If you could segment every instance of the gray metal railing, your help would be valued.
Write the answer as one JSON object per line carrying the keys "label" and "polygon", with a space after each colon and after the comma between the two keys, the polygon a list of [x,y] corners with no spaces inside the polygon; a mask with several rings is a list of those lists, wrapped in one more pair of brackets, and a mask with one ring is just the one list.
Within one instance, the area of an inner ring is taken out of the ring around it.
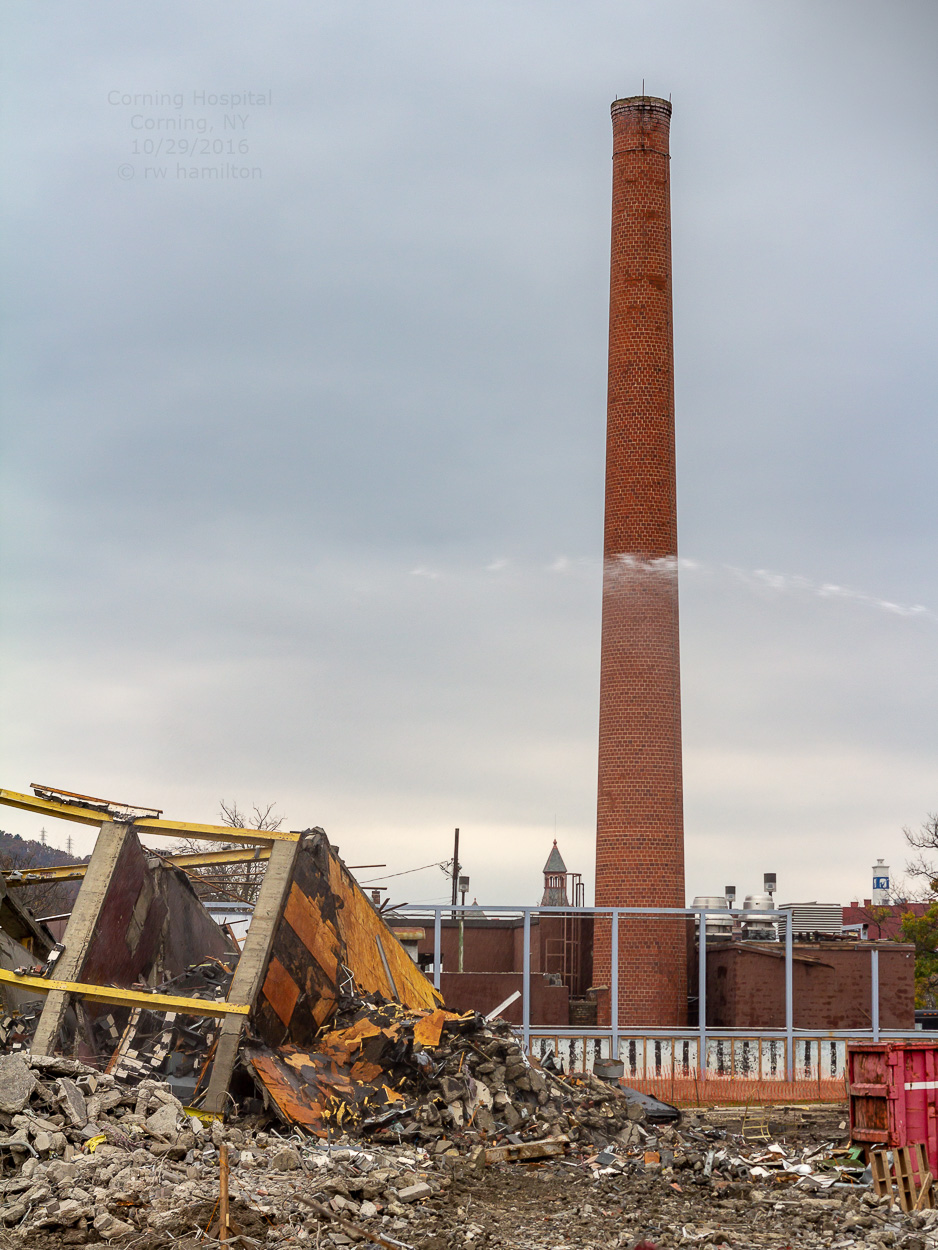
{"label": "gray metal railing", "polygon": [[[869,1028],[818,1030],[794,1028],[793,963],[793,919],[791,909],[758,909],[758,917],[784,923],[785,1023],[776,1029],[715,1028],[706,1026],[706,993],[707,952],[706,925],[708,915],[753,919],[753,912],[741,909],[694,907],[681,908],[617,907],[437,905],[430,907],[415,904],[396,907],[394,915],[406,914],[411,918],[432,916],[434,933],[433,984],[439,989],[441,976],[442,930],[444,918],[467,917],[517,919],[523,924],[522,993],[522,1020],[519,1031],[527,1049],[533,1034],[572,1037],[609,1038],[613,1057],[619,1054],[620,1039],[643,1038],[683,1040],[696,1035],[698,1069],[706,1063],[708,1040],[759,1037],[769,1040],[785,1039],[786,1079],[794,1080],[796,1039],[837,1039],[874,1040],[921,1036],[912,1030],[881,1030],[879,1003],[879,949],[871,948],[871,996]],[[699,917],[698,992],[698,1026],[693,1028],[624,1026],[619,1022],[619,922],[626,917]],[[583,1027],[542,1026],[531,1019],[531,917],[544,915],[593,917],[611,920],[610,1025]]]}

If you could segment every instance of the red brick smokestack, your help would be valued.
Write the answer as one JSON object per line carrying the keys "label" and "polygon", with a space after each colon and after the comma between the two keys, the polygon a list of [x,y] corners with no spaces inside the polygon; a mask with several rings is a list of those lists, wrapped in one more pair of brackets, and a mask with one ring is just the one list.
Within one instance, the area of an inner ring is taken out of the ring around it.
{"label": "red brick smokestack", "polygon": [[[679,652],[669,162],[670,102],[642,95],[613,102],[613,184],[608,399],[596,878],[596,905],[684,907],[684,881]],[[686,927],[683,920],[636,918],[621,922],[619,937],[619,1020],[622,1025],[679,1025],[686,1021]],[[594,958],[594,985],[610,985],[610,925],[597,924]]]}

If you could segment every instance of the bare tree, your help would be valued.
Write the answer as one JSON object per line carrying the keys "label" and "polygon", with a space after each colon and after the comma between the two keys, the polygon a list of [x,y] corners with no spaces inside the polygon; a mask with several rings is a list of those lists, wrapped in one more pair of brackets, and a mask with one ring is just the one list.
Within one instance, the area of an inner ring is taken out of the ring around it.
{"label": "bare tree", "polygon": [[[226,865],[207,865],[187,869],[201,897],[207,901],[222,901],[255,902],[265,873],[267,860],[249,859]],[[233,828],[256,830],[260,832],[279,830],[285,818],[275,812],[275,804],[271,803],[263,807],[254,803],[250,816],[241,811],[236,800],[228,803],[220,799],[220,813],[223,824]],[[205,844],[193,839],[186,839],[175,848],[178,853],[194,854],[205,851]],[[240,842],[214,843],[212,850],[251,850]]]}
{"label": "bare tree", "polygon": [[916,852],[906,866],[908,874],[915,880],[920,901],[929,901],[938,896],[938,864],[934,861],[938,853],[938,814],[929,813],[919,829],[915,830],[905,827],[903,831],[907,844]]}
{"label": "bare tree", "polygon": [[914,854],[906,866],[908,874],[916,883],[917,901],[929,904],[922,917],[909,914],[902,918],[902,939],[915,943],[916,1006],[933,1008],[938,1000],[938,862],[938,814],[930,812],[918,830],[904,828],[903,833]]}

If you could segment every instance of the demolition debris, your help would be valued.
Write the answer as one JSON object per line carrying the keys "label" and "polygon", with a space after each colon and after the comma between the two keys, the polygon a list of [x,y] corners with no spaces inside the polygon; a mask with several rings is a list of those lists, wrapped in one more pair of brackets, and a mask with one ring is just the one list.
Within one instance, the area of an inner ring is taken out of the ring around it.
{"label": "demolition debris", "polygon": [[[806,1125],[802,1110],[789,1111],[780,1141],[763,1137],[769,1124],[762,1114],[737,1113],[735,1126],[702,1112],[668,1125],[626,1118],[627,1128],[610,1135],[620,1117],[605,1114],[611,1106],[637,1107],[613,1085],[570,1073],[520,1095],[534,1094],[542,1118],[565,1108],[571,1131],[547,1139],[488,1146],[505,1128],[488,1135],[467,1125],[436,1137],[428,1128],[405,1138],[409,1113],[400,1113],[400,1140],[387,1129],[321,1137],[282,1126],[264,1112],[226,1122],[185,1108],[164,1080],[116,1077],[67,1058],[18,1054],[0,1056],[0,1220],[15,1245],[31,1250],[104,1241],[187,1250],[218,1244],[205,1230],[218,1232],[222,1155],[226,1155],[227,1232],[232,1246],[318,1245],[324,1250],[364,1241],[394,1248],[633,1247],[644,1239],[660,1249],[684,1246],[869,1248],[894,1245],[916,1250],[938,1245],[938,1211],[901,1212],[895,1200],[871,1192],[857,1149],[813,1136],[837,1124]],[[509,1058],[506,1033],[474,1034],[485,1054],[498,1047]],[[494,1059],[480,1059],[489,1090],[501,1081]],[[440,1071],[439,1089],[426,1091],[441,1115],[446,1107]],[[429,1047],[430,1060],[452,1060]]]}
{"label": "demolition debris", "polygon": [[542,1064],[527,1056],[508,1023],[450,1011],[358,886],[321,829],[297,833],[237,831],[268,864],[244,943],[213,921],[185,870],[184,857],[155,854],[140,839],[172,832],[225,841],[231,829],[166,822],[152,809],[112,811],[45,787],[37,799],[0,790],[0,800],[103,823],[62,944],[4,892],[3,913],[14,930],[0,947],[0,1225],[23,1250],[119,1241],[144,1249],[309,1244],[327,1250],[363,1241],[391,1248],[540,1248],[722,1246],[819,1248],[938,1247],[938,1214],[923,1163],[906,1152],[874,1152],[872,1172],[858,1148],[844,1143],[846,1122],[807,1124],[797,1110],[784,1122],[751,1109],[723,1123],[713,1112],[689,1114],[593,1073],[563,1071],[551,1057]]}

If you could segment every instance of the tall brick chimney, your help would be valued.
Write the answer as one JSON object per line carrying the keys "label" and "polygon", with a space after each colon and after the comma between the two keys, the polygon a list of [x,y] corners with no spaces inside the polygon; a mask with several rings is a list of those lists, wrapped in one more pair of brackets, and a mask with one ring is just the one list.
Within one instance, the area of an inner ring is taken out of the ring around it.
{"label": "tall brick chimney", "polygon": [[[613,102],[613,177],[603,601],[601,664],[596,886],[596,905],[684,907],[684,879],[677,558],[669,163],[670,102],[641,95]],[[636,918],[622,921],[619,934],[619,1020],[622,1025],[679,1025],[686,1021],[686,926],[684,920]],[[611,924],[596,923],[593,984],[610,986]]]}

